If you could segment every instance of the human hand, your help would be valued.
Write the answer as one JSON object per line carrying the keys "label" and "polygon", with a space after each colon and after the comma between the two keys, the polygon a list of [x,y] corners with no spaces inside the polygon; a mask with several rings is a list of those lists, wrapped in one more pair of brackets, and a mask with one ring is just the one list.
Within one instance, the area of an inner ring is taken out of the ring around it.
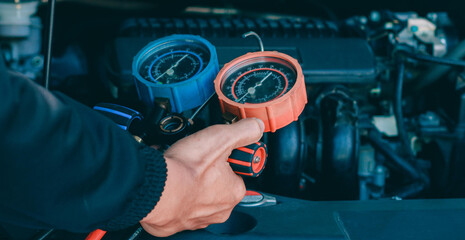
{"label": "human hand", "polygon": [[147,232],[155,236],[162,237],[168,236],[184,230],[192,230],[204,228],[211,224],[225,222],[229,217],[234,207],[243,199],[246,190],[242,178],[233,172],[227,160],[233,149],[257,142],[262,136],[264,128],[263,121],[253,118],[242,120],[234,124],[228,125],[214,125],[180,140],[170,147],[164,154],[168,170],[165,188],[159,201],[155,207],[140,223]]}

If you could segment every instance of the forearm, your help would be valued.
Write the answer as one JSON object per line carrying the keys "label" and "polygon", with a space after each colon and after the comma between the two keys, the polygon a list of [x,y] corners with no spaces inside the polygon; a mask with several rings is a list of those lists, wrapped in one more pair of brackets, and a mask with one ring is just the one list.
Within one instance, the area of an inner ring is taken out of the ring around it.
{"label": "forearm", "polygon": [[118,128],[109,120],[88,108],[61,94],[53,94],[29,81],[18,76],[0,76],[0,129],[3,135],[0,139],[0,191],[2,199],[0,203],[0,221],[31,228],[57,228],[72,231],[88,231],[96,228],[119,229],[136,223],[152,210],[161,195],[166,177],[166,165],[161,154],[154,150],[140,145],[127,133]]}

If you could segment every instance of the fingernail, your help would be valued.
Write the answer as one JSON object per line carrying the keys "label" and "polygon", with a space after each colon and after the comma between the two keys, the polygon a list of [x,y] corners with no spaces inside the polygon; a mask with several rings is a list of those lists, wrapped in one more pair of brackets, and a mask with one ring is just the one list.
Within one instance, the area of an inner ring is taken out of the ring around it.
{"label": "fingernail", "polygon": [[255,118],[259,124],[261,131],[263,132],[265,128],[264,122],[260,119],[259,118]]}

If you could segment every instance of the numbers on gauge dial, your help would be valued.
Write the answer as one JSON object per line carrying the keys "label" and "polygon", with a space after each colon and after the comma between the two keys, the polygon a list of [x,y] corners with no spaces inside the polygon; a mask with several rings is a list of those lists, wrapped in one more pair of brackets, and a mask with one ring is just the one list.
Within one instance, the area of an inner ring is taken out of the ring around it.
{"label": "numbers on gauge dial", "polygon": [[208,50],[200,46],[194,45],[183,46],[179,46],[162,49],[158,51],[148,58],[142,65],[140,72],[144,79],[159,84],[171,84],[185,81],[193,77],[202,71],[208,63],[210,55]]}
{"label": "numbers on gauge dial", "polygon": [[238,70],[227,77],[223,84],[222,91],[229,99],[239,103],[264,103],[278,98],[289,91],[295,83],[296,79],[295,71],[284,65],[277,63],[258,63],[243,67]]}

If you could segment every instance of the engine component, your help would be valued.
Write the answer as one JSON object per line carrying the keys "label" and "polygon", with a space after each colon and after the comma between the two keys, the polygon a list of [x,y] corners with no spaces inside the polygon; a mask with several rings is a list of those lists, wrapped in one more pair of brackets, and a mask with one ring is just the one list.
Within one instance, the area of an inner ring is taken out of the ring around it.
{"label": "engine component", "polygon": [[307,159],[307,146],[304,119],[306,115],[302,114],[298,121],[293,122],[271,134],[267,135],[267,142],[270,149],[269,171],[265,177],[266,181],[270,187],[266,189],[269,192],[278,193],[281,195],[296,197],[300,194],[304,187],[300,183]]}
{"label": "engine component", "polygon": [[325,194],[332,199],[353,199],[357,197],[358,187],[357,171],[358,167],[357,163],[359,147],[360,143],[358,129],[358,106],[355,100],[349,95],[348,91],[340,87],[335,87],[322,92],[317,99],[315,103],[319,111],[319,135],[318,139],[316,161],[321,162],[317,165],[321,166],[320,179],[320,187],[333,190]]}
{"label": "engine component", "polygon": [[[415,88],[416,91],[419,91],[426,86],[430,85],[438,80],[451,70],[451,67],[445,66],[436,65],[436,66],[431,67],[428,71],[423,74],[422,75],[421,80]],[[465,41],[462,41],[445,56],[445,58],[451,59],[455,59],[457,60],[463,58],[465,55]]]}
{"label": "engine component", "polygon": [[130,60],[136,54],[138,50],[149,42],[155,37],[161,37],[170,34],[198,34],[204,37],[216,47],[220,67],[236,58],[256,49],[255,42],[251,39],[239,40],[242,33],[248,31],[255,31],[266,41],[267,49],[284,53],[298,60],[300,64],[307,83],[338,83],[361,84],[374,83],[378,74],[376,68],[373,51],[365,40],[356,38],[341,38],[339,34],[338,25],[334,22],[317,19],[289,18],[274,19],[252,18],[243,18],[237,17],[208,18],[145,18],[129,19],[122,24],[119,37],[114,40],[112,57],[108,58],[112,66],[110,72],[116,74],[111,83],[122,89],[132,88],[131,64]]}
{"label": "engine component", "polygon": [[296,60],[286,54],[275,52],[264,51],[261,43],[261,39],[254,33],[259,40],[261,48],[261,52],[249,53],[232,61],[224,66],[215,80],[215,90],[218,95],[223,114],[228,113],[238,117],[240,119],[251,117],[256,117],[264,121],[265,127],[265,132],[274,132],[279,129],[298,119],[304,108],[307,100],[304,77],[300,66]]}
{"label": "engine component", "polygon": [[438,36],[436,31],[437,27],[436,25],[427,19],[413,16],[406,19],[406,26],[398,35],[398,42],[406,44],[411,46],[415,48],[418,48],[420,44],[425,44],[433,46],[431,51],[433,56],[441,57],[445,55],[447,51],[446,41],[444,36]]}
{"label": "engine component", "polygon": [[206,40],[200,37],[191,35],[173,35],[155,41],[150,43],[145,47],[134,57],[133,66],[133,72],[139,97],[146,105],[152,107],[156,105],[157,99],[168,99],[172,111],[179,113],[196,107],[205,102],[214,91],[212,82],[218,71],[218,62],[215,47]]}
{"label": "engine component", "polygon": [[398,131],[397,129],[395,116],[391,115],[389,116],[373,116],[373,124],[377,129],[380,133],[381,132],[387,136],[392,137],[394,137],[398,135]]}
{"label": "engine component", "polygon": [[5,59],[11,69],[22,73],[33,80],[37,80],[41,76],[44,62],[43,56],[40,54],[42,41],[42,26],[40,18],[35,15],[38,7],[39,1],[32,0],[32,1],[11,2],[11,3],[0,2],[0,53]]}
{"label": "engine component", "polygon": [[21,3],[15,1],[10,3],[6,2],[0,2],[0,36],[5,37],[10,37],[14,38],[23,37],[28,37],[31,33],[31,28],[30,28],[33,24],[32,16],[36,13],[39,1],[35,0],[30,0],[28,1],[21,1]]}
{"label": "engine component", "polygon": [[414,166],[404,159],[398,156],[394,150],[385,142],[380,138],[380,134],[375,131],[370,131],[367,137],[369,141],[375,149],[385,156],[387,161],[389,161],[393,165],[397,167],[404,173],[408,174],[409,182],[414,182],[409,185],[404,186],[390,195],[403,198],[413,196],[424,190],[429,183],[429,181],[425,174],[415,166]]}
{"label": "engine component", "polygon": [[388,172],[387,168],[380,163],[378,164],[375,158],[376,153],[373,147],[369,145],[364,145],[360,147],[358,163],[359,166],[358,170],[359,182],[359,200],[379,199],[385,196],[385,192],[386,180],[388,176]]}

